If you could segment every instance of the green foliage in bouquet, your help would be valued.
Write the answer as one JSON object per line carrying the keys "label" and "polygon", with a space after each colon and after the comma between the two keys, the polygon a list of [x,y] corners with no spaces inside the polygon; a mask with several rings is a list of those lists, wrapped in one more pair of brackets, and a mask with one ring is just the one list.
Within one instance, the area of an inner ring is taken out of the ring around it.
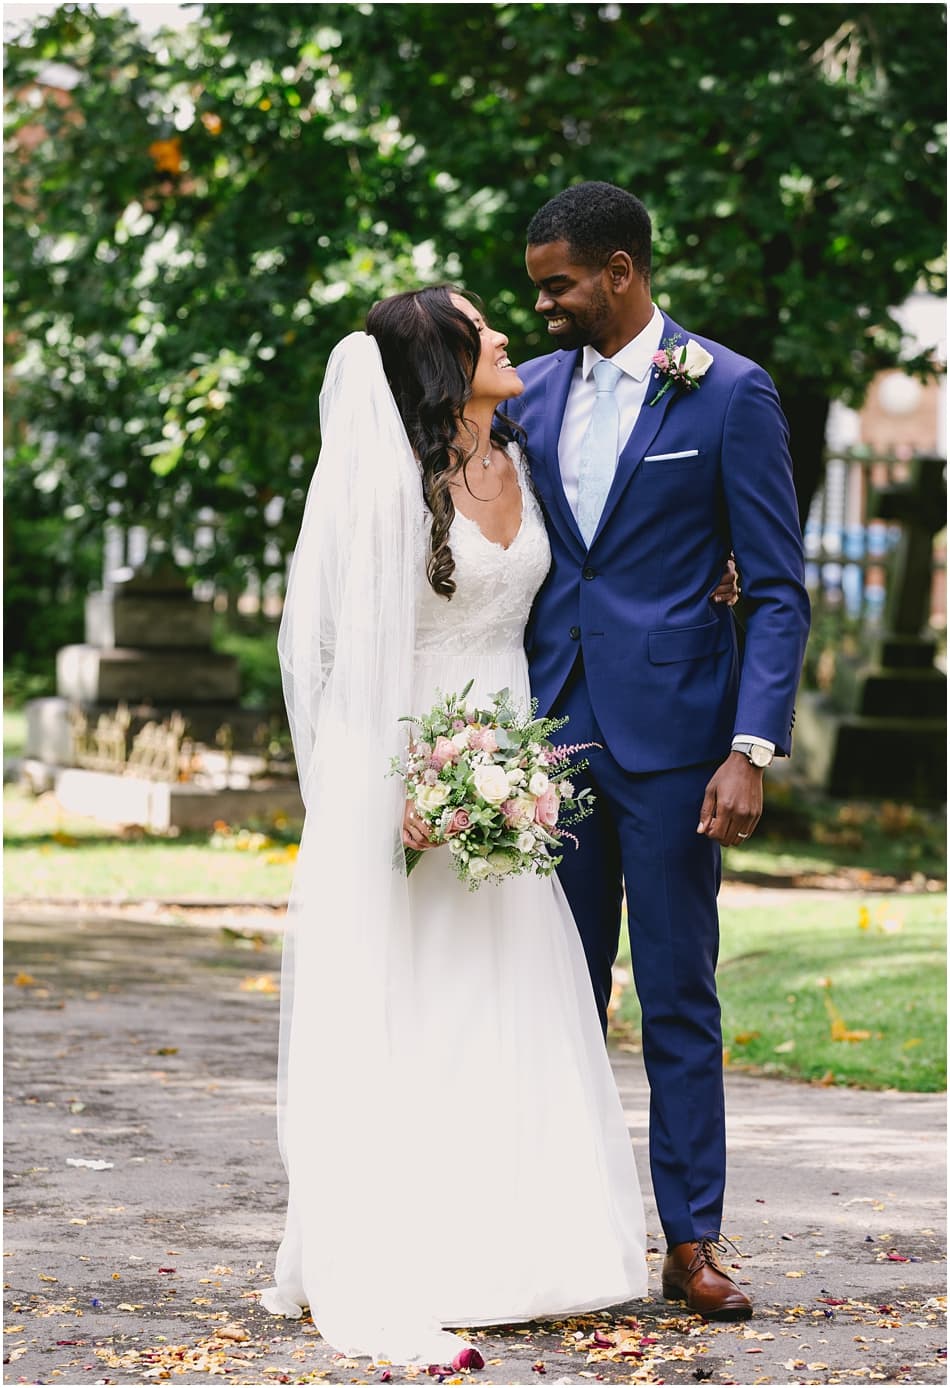
{"label": "green foliage in bouquet", "polygon": [[[406,791],[433,844],[448,844],[456,874],[469,888],[527,871],[548,876],[561,860],[562,839],[574,837],[566,829],[592,813],[593,795],[589,789],[578,790],[570,778],[589,764],[571,761],[575,754],[595,744],[556,747],[549,738],[566,724],[567,719],[538,718],[536,700],[525,710],[514,703],[507,688],[488,696],[488,707],[470,709],[466,701],[475,682],[470,681],[461,692],[442,696],[428,713],[404,718],[416,728],[405,761],[394,758],[390,771],[405,781]],[[406,849],[406,872],[410,873],[422,855],[420,850]]]}

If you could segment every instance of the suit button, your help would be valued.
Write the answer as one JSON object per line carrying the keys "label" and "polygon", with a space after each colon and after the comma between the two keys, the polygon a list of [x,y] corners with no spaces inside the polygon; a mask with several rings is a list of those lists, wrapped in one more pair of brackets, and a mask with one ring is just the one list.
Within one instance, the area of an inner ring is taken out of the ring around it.
{"label": "suit button", "polygon": [[595,573],[593,569],[587,566],[582,572],[582,577],[586,580],[591,580],[595,578]]}
{"label": "suit button", "polygon": [[569,634],[572,640],[579,640],[582,632],[578,626],[571,626]]}

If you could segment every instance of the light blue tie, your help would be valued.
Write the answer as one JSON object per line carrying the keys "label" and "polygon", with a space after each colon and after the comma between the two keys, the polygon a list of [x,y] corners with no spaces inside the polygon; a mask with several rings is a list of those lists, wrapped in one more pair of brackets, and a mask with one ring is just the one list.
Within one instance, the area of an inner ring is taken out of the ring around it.
{"label": "light blue tie", "polygon": [[609,360],[603,359],[595,364],[592,372],[596,387],[596,396],[589,424],[581,444],[577,513],[578,526],[589,548],[595,533],[615,474],[619,450],[619,412],[615,391],[623,372]]}

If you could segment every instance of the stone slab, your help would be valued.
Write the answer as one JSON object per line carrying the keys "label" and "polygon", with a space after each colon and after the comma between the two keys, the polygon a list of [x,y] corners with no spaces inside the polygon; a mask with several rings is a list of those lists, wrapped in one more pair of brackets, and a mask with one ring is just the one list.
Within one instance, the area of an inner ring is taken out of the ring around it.
{"label": "stone slab", "polygon": [[53,696],[29,700],[25,707],[26,733],[25,758],[55,765],[72,765],[75,761],[72,725],[72,706],[67,698]]}
{"label": "stone slab", "polygon": [[827,787],[832,796],[894,799],[917,804],[941,805],[946,801],[947,751],[947,726],[945,720],[847,716],[838,719],[837,736]]}
{"label": "stone slab", "polygon": [[848,798],[883,798],[934,805],[946,802],[946,719],[871,717],[843,714],[836,710],[825,696],[807,690],[799,695],[793,751],[794,764],[810,784],[821,787],[830,795]]}
{"label": "stone slab", "polygon": [[59,695],[83,706],[97,704],[169,702],[176,707],[191,704],[237,701],[241,689],[237,657],[206,651],[188,653],[172,650],[147,650],[127,648],[102,649],[85,644],[64,647],[57,654],[57,690]]}
{"label": "stone slab", "polygon": [[947,704],[947,681],[942,672],[936,669],[906,669],[898,670],[877,669],[866,671],[860,689],[857,712],[867,717],[903,717],[909,719],[939,719],[945,716]]}
{"label": "stone slab", "polygon": [[170,829],[195,830],[211,829],[218,819],[231,823],[244,823],[283,814],[290,819],[302,819],[304,812],[296,781],[292,779],[255,784],[245,789],[208,787],[152,781],[139,777],[70,767],[57,770],[53,779],[56,796],[63,809],[112,825],[140,825],[155,832],[165,832]]}
{"label": "stone slab", "polygon": [[931,639],[889,635],[883,638],[879,644],[877,655],[877,663],[886,669],[931,669],[934,665],[937,649],[937,642]]}
{"label": "stone slab", "polygon": [[198,601],[189,595],[128,593],[120,590],[94,592],[87,597],[85,605],[85,638],[88,645],[104,649],[121,648],[177,648],[211,650],[213,611],[211,603]]}

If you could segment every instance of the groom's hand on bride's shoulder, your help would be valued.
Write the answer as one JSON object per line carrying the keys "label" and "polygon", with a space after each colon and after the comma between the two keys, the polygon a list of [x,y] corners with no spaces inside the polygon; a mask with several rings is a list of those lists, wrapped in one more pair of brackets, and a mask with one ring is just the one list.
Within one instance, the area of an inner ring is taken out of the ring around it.
{"label": "groom's hand on bride's shoulder", "polygon": [[707,785],[696,832],[718,841],[724,846],[733,846],[750,838],[761,816],[763,805],[763,771],[751,765],[745,754],[732,752],[718,768]]}

